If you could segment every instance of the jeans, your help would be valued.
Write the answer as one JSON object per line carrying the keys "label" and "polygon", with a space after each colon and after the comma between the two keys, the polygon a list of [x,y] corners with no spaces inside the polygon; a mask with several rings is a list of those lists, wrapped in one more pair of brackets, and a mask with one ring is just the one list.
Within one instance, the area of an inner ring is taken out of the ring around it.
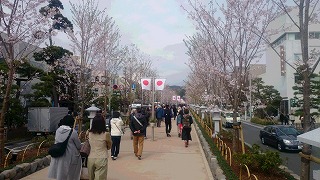
{"label": "jeans", "polygon": [[169,134],[170,133],[172,128],[172,124],[171,120],[167,121],[169,120],[165,120],[166,134]]}
{"label": "jeans", "polygon": [[121,136],[111,136],[112,143],[111,152],[111,156],[117,157],[119,153],[120,148]]}
{"label": "jeans", "polygon": [[162,118],[157,118],[157,127],[161,127],[161,124]]}

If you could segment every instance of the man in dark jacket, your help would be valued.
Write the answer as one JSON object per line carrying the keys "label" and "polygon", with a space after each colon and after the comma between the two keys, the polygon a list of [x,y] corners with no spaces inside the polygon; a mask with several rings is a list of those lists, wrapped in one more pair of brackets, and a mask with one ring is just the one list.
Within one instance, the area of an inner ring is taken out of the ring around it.
{"label": "man in dark jacket", "polygon": [[156,115],[157,123],[157,127],[161,127],[161,122],[164,115],[164,111],[162,107],[160,106],[162,105],[159,105],[156,110]]}
{"label": "man in dark jacket", "polygon": [[172,112],[169,106],[170,105],[166,105],[166,107],[164,111],[165,124],[167,137],[171,137],[170,133],[172,128],[172,124],[171,120],[172,116]]}
{"label": "man in dark jacket", "polygon": [[133,135],[133,143],[134,153],[136,157],[138,157],[139,160],[141,160],[142,150],[143,150],[144,138],[144,133],[146,129],[147,125],[147,122],[145,117],[141,112],[141,108],[137,108],[136,113],[134,113],[131,117],[130,121],[130,125],[129,125]]}

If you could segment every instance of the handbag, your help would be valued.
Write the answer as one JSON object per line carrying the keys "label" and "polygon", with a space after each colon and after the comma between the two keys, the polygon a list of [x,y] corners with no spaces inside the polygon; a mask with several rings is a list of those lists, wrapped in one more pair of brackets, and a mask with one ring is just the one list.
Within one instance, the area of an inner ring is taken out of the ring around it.
{"label": "handbag", "polygon": [[80,151],[80,155],[83,157],[88,157],[89,156],[91,147],[90,148],[90,144],[88,138],[82,145]]}
{"label": "handbag", "polygon": [[67,148],[68,141],[72,133],[73,129],[72,128],[66,140],[62,142],[56,143],[51,146],[48,151],[48,154],[55,158],[63,156]]}

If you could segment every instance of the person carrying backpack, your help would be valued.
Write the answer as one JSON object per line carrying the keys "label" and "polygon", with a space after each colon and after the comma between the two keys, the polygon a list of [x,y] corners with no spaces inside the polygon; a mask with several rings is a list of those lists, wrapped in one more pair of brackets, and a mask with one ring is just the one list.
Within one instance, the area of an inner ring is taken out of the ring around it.
{"label": "person carrying backpack", "polygon": [[185,147],[188,147],[189,143],[189,140],[192,140],[191,135],[191,124],[193,123],[193,119],[192,118],[189,114],[189,110],[188,109],[184,109],[184,114],[182,120],[182,126],[183,126],[182,130],[182,134],[181,136],[185,143]]}

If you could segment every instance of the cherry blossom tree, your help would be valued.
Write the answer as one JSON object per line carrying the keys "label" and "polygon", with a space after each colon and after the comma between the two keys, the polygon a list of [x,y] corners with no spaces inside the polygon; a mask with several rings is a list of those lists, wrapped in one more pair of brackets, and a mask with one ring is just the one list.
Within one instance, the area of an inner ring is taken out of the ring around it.
{"label": "cherry blossom tree", "polygon": [[[96,71],[105,72],[105,76],[111,78],[112,72],[118,69],[120,58],[117,58],[119,36],[119,31],[111,17],[108,16],[105,9],[100,10],[97,2],[93,0],[82,0],[78,3],[71,3],[71,11],[73,16],[74,34],[70,34],[71,44],[74,54],[79,55],[80,62],[79,80],[79,97],[78,101],[80,105],[80,119],[82,119],[84,112],[85,105],[92,99],[85,96],[85,91],[89,89],[86,80],[90,80],[90,78],[84,78],[85,74],[84,70],[88,68],[92,70],[92,72]],[[81,121],[79,126],[81,128]]]}
{"label": "cherry blossom tree", "polygon": [[[261,36],[268,33],[267,27],[276,16],[277,9],[270,1],[256,0],[228,0],[222,4],[217,3],[215,4],[219,9],[214,8],[212,2],[208,7],[197,1],[193,4],[190,0],[188,4],[192,7],[192,11],[186,10],[189,16],[194,22],[199,32],[193,38],[189,38],[189,54],[191,61],[194,66],[206,67],[210,64],[211,68],[204,68],[214,79],[212,86],[217,86],[225,91],[227,102],[231,105],[234,112],[234,124],[236,124],[236,112],[238,112],[242,101],[247,83],[249,68],[250,64],[255,60],[260,58],[259,51],[265,47]],[[237,152],[238,129],[235,128],[233,139],[233,150]],[[259,29],[259,34],[253,32],[252,27]],[[209,80],[202,75],[203,81]],[[192,72],[198,73],[199,68]]]}
{"label": "cherry blossom tree", "polygon": [[34,51],[37,50],[39,45],[43,42],[46,37],[42,32],[46,32],[51,27],[47,19],[47,18],[38,13],[38,9],[47,1],[43,0],[34,0],[18,1],[0,0],[0,36],[1,48],[4,52],[4,59],[7,64],[8,68],[8,78],[6,84],[5,83],[6,88],[2,104],[0,120],[0,157],[2,161],[3,155],[4,143],[3,139],[4,125],[4,118],[7,111],[8,105],[10,98],[10,93],[12,85],[14,80],[17,67],[25,61],[29,59]]}

